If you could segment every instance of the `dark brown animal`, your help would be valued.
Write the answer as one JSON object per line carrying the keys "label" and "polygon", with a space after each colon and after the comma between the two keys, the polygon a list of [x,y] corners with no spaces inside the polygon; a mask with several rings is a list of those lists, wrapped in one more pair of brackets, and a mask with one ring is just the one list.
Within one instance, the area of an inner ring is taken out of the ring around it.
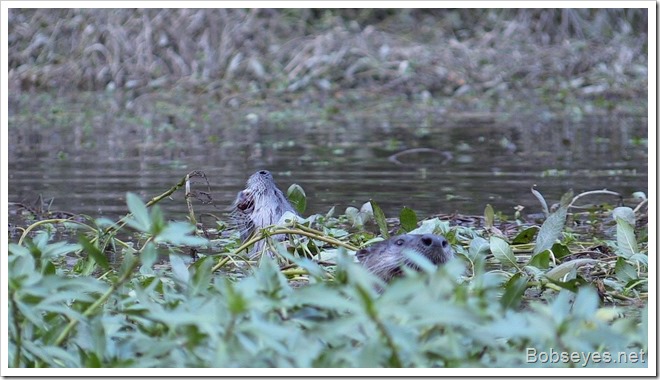
{"label": "dark brown animal", "polygon": [[443,264],[454,257],[454,252],[451,246],[444,237],[431,234],[425,234],[421,235],[413,234],[402,234],[374,244],[366,248],[361,249],[355,253],[359,262],[363,265],[371,272],[386,281],[402,274],[402,268],[406,266],[417,269],[414,263],[402,253],[406,250],[415,251],[428,259],[433,263],[437,265]]}

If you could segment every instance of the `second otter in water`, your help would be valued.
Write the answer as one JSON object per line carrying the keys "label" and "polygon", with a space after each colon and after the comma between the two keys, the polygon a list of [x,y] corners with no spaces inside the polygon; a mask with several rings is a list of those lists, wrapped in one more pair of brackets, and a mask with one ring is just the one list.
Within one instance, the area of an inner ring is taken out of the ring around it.
{"label": "second otter in water", "polygon": [[[278,222],[284,213],[288,211],[296,215],[298,215],[284,194],[275,184],[272,174],[266,170],[260,170],[249,177],[246,184],[246,189],[239,192],[232,206],[231,217],[234,227],[239,231],[242,241],[246,241],[253,232]],[[263,245],[258,242],[253,252],[257,253]]]}
{"label": "second otter in water", "polygon": [[387,282],[394,277],[402,274],[402,268],[406,266],[416,269],[416,265],[403,254],[406,249],[419,253],[437,265],[445,263],[454,257],[454,252],[451,246],[444,237],[431,234],[415,235],[417,234],[402,234],[374,244],[366,248],[361,249],[355,253],[359,262],[365,266],[368,270]]}

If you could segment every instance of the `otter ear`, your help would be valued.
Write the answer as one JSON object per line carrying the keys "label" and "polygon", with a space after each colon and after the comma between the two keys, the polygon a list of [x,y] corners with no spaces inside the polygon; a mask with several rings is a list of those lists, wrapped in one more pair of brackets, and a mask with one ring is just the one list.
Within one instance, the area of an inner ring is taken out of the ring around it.
{"label": "otter ear", "polygon": [[363,248],[364,249],[361,249],[356,252],[356,256],[359,261],[363,261],[364,257],[365,259],[368,253],[368,250]]}

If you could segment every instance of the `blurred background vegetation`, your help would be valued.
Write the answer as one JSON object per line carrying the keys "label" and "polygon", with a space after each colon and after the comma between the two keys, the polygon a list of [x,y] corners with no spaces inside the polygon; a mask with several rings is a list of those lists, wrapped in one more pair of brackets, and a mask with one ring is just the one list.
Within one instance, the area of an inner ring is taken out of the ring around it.
{"label": "blurred background vegetation", "polygon": [[349,90],[359,91],[364,97],[403,92],[409,97],[459,99],[448,108],[460,111],[498,111],[516,101],[535,102],[560,101],[567,96],[589,100],[610,110],[620,108],[620,103],[647,97],[647,31],[648,15],[646,9],[199,9],[11,9],[9,15],[9,49],[10,89],[13,93],[34,90],[98,90],[123,89],[134,95],[176,87],[198,93],[209,93],[226,102],[237,96],[249,96],[251,101],[274,95],[302,93],[323,96]]}

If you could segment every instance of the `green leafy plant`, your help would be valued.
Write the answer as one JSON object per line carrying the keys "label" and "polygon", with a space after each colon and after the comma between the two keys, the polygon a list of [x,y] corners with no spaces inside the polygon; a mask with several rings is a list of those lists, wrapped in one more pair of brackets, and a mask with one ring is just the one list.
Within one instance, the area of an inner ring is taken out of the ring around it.
{"label": "green leafy plant", "polygon": [[[386,284],[355,262],[348,227],[340,227],[345,216],[334,217],[331,212],[318,218],[291,220],[285,225],[268,227],[240,246],[232,245],[193,261],[181,253],[191,248],[208,253],[214,242],[200,237],[192,223],[167,222],[157,206],[147,206],[136,195],[127,194],[128,216],[117,223],[105,220],[70,226],[79,231],[77,243],[56,242],[46,229],[22,238],[20,244],[9,244],[9,358],[11,367],[338,367],[520,367],[647,366],[649,361],[633,360],[621,363],[582,357],[551,362],[542,358],[580,353],[645,355],[648,351],[646,306],[638,300],[644,297],[648,269],[644,244],[632,240],[629,210],[617,210],[616,258],[575,258],[572,246],[560,245],[555,227],[552,233],[555,239],[539,238],[544,226],[522,227],[511,239],[495,228],[495,216],[483,232],[433,218],[416,223],[413,210],[401,212],[401,227],[411,233],[446,235],[453,242],[458,258],[438,268],[426,260],[411,254],[421,271],[405,270],[405,275]],[[275,256],[264,255],[254,263],[240,253],[260,239],[265,239]],[[380,230],[389,226],[372,202]],[[271,239],[280,233],[290,235],[289,243]],[[540,241],[548,248],[534,252]],[[313,228],[317,219],[323,219],[323,225]],[[119,239],[131,234],[132,242]]]}

